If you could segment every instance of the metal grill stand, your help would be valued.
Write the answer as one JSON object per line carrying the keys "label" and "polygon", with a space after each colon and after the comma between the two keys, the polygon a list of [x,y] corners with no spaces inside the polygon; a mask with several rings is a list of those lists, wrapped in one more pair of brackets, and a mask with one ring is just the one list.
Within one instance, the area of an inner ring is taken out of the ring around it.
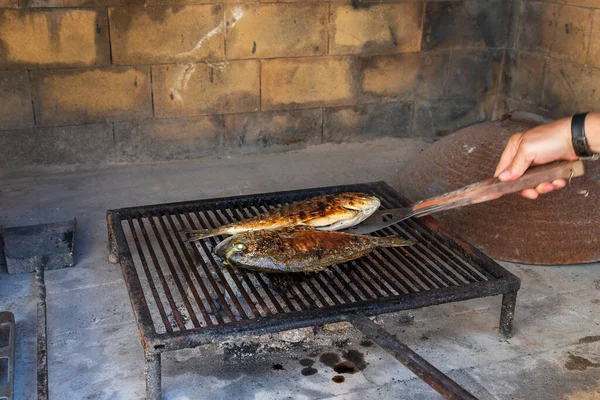
{"label": "metal grill stand", "polygon": [[280,205],[323,194],[356,191],[374,195],[382,199],[382,209],[404,207],[409,203],[383,182],[342,186],[249,196],[137,207],[108,211],[109,261],[120,263],[141,338],[146,360],[147,395],[151,400],[161,397],[161,352],[192,347],[237,336],[269,333],[341,321],[349,321],[366,336],[386,350],[447,399],[470,399],[474,397],[430,364],[366,317],[375,315],[476,298],[503,294],[499,330],[503,337],[511,336],[519,279],[479,251],[457,237],[452,237],[431,217],[408,220],[373,234],[378,235],[396,234],[416,241],[417,245],[406,248],[388,248],[378,249],[359,259],[312,274],[268,274],[236,269],[224,265],[212,255],[212,250],[222,238],[210,238],[196,245],[185,243],[177,232],[181,228],[210,228],[255,215]]}

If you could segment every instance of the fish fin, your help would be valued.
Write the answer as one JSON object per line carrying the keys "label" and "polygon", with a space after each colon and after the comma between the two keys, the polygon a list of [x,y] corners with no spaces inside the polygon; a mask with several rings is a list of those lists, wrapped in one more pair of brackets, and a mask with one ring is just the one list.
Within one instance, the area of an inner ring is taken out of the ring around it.
{"label": "fish fin", "polygon": [[406,240],[398,236],[388,236],[386,237],[379,237],[378,240],[378,245],[384,247],[393,247],[410,246],[416,244],[416,241]]}
{"label": "fish fin", "polygon": [[219,235],[221,233],[216,229],[202,229],[198,230],[182,230],[181,232],[186,234],[189,235],[188,239],[185,241],[190,242],[197,241],[199,240],[208,238]]}

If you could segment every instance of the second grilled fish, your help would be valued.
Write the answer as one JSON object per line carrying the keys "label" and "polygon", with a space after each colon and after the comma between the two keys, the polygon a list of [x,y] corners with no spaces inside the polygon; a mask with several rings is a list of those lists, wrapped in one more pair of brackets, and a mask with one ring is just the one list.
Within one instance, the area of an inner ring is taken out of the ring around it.
{"label": "second grilled fish", "polygon": [[329,266],[349,261],[360,257],[379,247],[391,247],[408,246],[415,243],[396,236],[380,237],[333,232],[318,231],[310,227],[288,227],[279,229],[246,232],[229,237],[217,245],[214,250],[224,263],[237,267],[266,272],[310,272],[322,270]]}
{"label": "second grilled fish", "polygon": [[183,231],[191,235],[188,241],[193,241],[220,235],[231,235],[244,232],[251,231],[301,225],[314,227],[321,230],[341,230],[358,224],[375,212],[380,207],[380,200],[376,197],[360,193],[349,192],[315,197],[280,207],[254,217],[219,227],[215,229],[193,230]]}

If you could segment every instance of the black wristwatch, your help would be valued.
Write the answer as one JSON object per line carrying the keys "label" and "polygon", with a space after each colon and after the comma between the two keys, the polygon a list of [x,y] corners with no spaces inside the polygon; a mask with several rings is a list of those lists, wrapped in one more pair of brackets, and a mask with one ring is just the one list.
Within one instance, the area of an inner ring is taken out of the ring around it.
{"label": "black wristwatch", "polygon": [[572,117],[571,125],[572,141],[573,148],[576,154],[580,159],[585,160],[597,160],[600,158],[600,154],[596,154],[592,153],[588,146],[585,134],[585,120],[588,113],[582,113],[576,114]]}

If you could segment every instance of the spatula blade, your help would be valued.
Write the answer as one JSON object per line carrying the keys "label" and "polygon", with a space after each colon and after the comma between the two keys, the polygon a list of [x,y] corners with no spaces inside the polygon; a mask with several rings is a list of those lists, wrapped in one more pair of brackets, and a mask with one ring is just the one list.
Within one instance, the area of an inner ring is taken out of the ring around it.
{"label": "spatula blade", "polygon": [[390,226],[395,224],[411,216],[411,210],[410,206],[405,208],[401,208],[389,210],[381,210],[377,211],[358,225],[342,230],[342,232],[356,234],[368,234]]}

